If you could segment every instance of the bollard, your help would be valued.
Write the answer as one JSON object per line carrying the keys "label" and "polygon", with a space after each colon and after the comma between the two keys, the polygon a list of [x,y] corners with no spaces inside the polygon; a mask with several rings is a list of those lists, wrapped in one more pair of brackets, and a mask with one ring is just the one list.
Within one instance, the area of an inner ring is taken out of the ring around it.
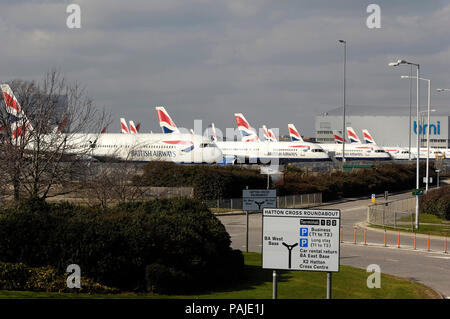
{"label": "bollard", "polygon": [[444,248],[444,253],[447,253],[447,238],[445,235]]}
{"label": "bollard", "polygon": [[356,244],[356,226],[354,229],[354,244]]}
{"label": "bollard", "polygon": [[364,232],[364,245],[367,245],[367,237],[366,233],[367,229],[365,227]]}
{"label": "bollard", "polygon": [[414,249],[416,249],[416,233],[414,233]]}
{"label": "bollard", "polygon": [[400,231],[398,231],[398,248],[400,248]]}
{"label": "bollard", "polygon": [[387,240],[386,229],[383,231],[385,232],[384,237],[384,246],[387,247]]}
{"label": "bollard", "polygon": [[428,234],[427,246],[427,250],[430,251],[430,234]]}
{"label": "bollard", "polygon": [[342,231],[343,227],[341,225],[340,229],[341,227],[340,234],[340,242],[343,243],[343,229]]}

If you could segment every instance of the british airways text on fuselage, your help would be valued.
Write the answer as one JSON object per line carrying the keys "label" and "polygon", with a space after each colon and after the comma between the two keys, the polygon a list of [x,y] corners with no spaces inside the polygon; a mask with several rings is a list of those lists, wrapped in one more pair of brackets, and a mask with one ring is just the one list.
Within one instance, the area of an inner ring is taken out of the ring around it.
{"label": "british airways text on fuselage", "polygon": [[176,157],[176,152],[174,151],[148,150],[132,150],[129,154],[133,157],[148,157],[152,158],[156,157],[161,158],[172,158]]}

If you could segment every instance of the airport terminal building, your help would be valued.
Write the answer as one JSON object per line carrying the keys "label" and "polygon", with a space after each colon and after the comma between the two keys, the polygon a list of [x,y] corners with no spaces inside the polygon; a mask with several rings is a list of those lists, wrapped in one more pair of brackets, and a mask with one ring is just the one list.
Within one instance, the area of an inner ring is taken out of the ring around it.
{"label": "airport terminal building", "polygon": [[[377,107],[355,106],[346,106],[346,127],[352,127],[355,131],[362,142],[364,142],[362,130],[367,129],[378,145],[387,146],[398,146],[409,147],[409,134],[411,137],[411,147],[417,147],[417,131],[420,135],[421,147],[426,147],[426,136],[427,114],[426,110],[422,106],[418,124],[417,121],[416,107],[412,107],[411,122],[410,127],[410,111],[409,107]],[[333,130],[338,130],[342,135],[343,117],[343,108],[340,107],[318,115],[315,118],[315,123],[316,141],[319,143],[334,143]],[[449,129],[450,121],[450,113],[441,111],[430,112],[430,147],[435,148],[450,148],[450,133]]]}

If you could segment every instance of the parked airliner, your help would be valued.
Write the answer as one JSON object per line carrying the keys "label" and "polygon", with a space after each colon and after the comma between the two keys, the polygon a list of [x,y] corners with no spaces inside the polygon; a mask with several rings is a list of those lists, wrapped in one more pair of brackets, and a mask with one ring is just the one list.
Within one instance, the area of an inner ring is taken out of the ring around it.
{"label": "parked airliner", "polygon": [[[169,161],[179,163],[212,163],[222,159],[222,153],[218,147],[208,139],[198,135],[184,134],[175,133],[170,135],[164,134],[115,134],[105,133],[101,134],[83,133],[69,133],[54,132],[41,136],[42,141],[49,143],[66,143],[65,153],[89,158],[102,159],[109,158],[134,161]],[[15,140],[25,137],[28,133],[32,135],[33,128],[8,84],[2,84],[1,89],[4,99],[6,110],[11,119],[11,137]],[[34,146],[33,134],[27,147],[32,150]]]}
{"label": "parked airliner", "polygon": [[[414,159],[415,157],[412,153],[410,157],[409,151],[408,149],[404,147],[392,146],[382,146],[383,149],[395,160],[403,160]],[[377,145],[377,144],[367,129],[363,129],[362,131],[364,140],[366,144]]]}
{"label": "parked airliner", "polygon": [[[329,161],[330,159],[321,147],[317,144],[301,142],[275,142],[261,141],[241,112],[235,114],[236,123],[242,135],[242,141],[221,141],[217,140],[214,123],[212,125],[212,138],[223,153],[223,159],[222,164],[244,163],[279,164],[298,161]],[[164,128],[168,123],[161,123],[161,119],[166,120],[170,119],[170,129],[176,129],[175,124],[165,110],[166,117],[160,117],[160,126]]]}
{"label": "parked airliner", "polygon": [[[388,153],[380,147],[376,145],[371,145],[359,143],[351,143],[345,142],[344,150],[344,154],[345,160],[387,160],[391,159]],[[341,160],[343,159],[342,152],[343,147],[342,144],[344,140],[337,131],[333,131],[334,138],[336,143],[332,144],[328,143],[320,143],[319,145],[327,152],[333,152],[336,159]],[[359,140],[358,136],[354,137],[349,135],[349,139]]]}

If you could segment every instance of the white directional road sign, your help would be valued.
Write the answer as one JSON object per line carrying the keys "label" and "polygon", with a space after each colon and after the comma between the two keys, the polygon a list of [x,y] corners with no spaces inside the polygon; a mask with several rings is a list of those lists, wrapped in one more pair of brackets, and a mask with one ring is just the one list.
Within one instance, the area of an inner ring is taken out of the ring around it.
{"label": "white directional road sign", "polygon": [[245,211],[261,211],[265,208],[277,208],[276,197],[276,190],[260,190],[258,189],[254,190],[250,190],[246,189],[248,190],[243,190],[243,205],[242,209]]}
{"label": "white directional road sign", "polygon": [[339,272],[340,239],[340,210],[316,209],[263,209],[263,243],[262,248],[263,268],[269,269],[298,270],[332,272]]}

